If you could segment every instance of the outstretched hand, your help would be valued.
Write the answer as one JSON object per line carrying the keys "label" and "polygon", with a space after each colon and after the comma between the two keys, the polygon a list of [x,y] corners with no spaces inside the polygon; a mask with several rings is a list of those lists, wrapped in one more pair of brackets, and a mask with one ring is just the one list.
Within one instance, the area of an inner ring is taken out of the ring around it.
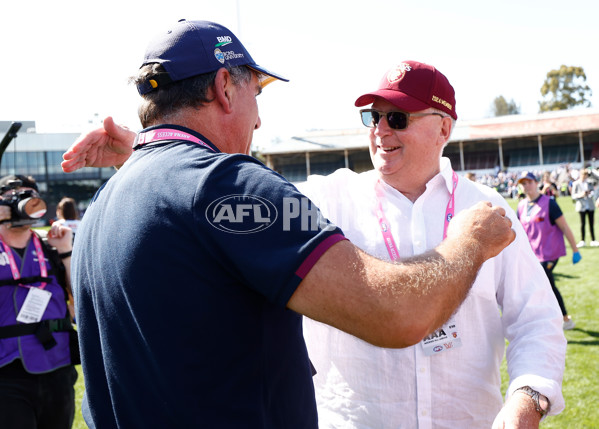
{"label": "outstretched hand", "polygon": [[79,137],[63,155],[64,160],[61,164],[63,171],[69,173],[84,167],[120,167],[130,157],[136,133],[123,126],[115,124],[113,118],[109,116],[103,120],[103,127],[83,134]]}

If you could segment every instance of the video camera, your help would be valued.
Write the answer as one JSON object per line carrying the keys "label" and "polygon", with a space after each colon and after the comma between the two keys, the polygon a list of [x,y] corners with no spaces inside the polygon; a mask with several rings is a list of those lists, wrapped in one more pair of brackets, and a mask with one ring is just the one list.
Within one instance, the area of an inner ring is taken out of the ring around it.
{"label": "video camera", "polygon": [[17,190],[22,186],[23,182],[17,179],[9,181],[8,184],[0,188],[0,205],[9,206],[11,210],[11,218],[0,221],[0,223],[10,222],[12,226],[17,226],[30,225],[36,223],[45,215],[47,208],[45,201],[41,199],[37,191],[31,189],[23,190]]}

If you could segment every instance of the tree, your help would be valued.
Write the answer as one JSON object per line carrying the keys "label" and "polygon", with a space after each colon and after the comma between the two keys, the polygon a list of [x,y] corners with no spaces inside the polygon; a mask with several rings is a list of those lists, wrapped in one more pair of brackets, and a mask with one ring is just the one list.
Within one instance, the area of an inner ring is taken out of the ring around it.
{"label": "tree", "polygon": [[500,116],[516,114],[520,114],[520,108],[512,98],[508,103],[502,94],[494,99],[492,108],[494,116]]}
{"label": "tree", "polygon": [[558,69],[552,70],[547,73],[547,77],[540,90],[541,94],[546,99],[539,102],[540,112],[560,110],[564,110],[578,106],[590,107],[591,103],[589,99],[592,94],[590,87],[586,83],[586,76],[582,67],[568,66],[563,65]]}

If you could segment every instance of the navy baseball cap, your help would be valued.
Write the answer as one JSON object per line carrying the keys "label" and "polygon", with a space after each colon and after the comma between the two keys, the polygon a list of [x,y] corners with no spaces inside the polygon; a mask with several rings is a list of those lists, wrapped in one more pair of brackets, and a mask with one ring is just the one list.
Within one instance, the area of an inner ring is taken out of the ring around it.
{"label": "navy baseball cap", "polygon": [[521,173],[521,175],[518,180],[517,183],[521,183],[521,181],[526,180],[531,180],[536,182],[538,181],[536,177],[533,173],[526,171],[525,171]]}
{"label": "navy baseball cap", "polygon": [[289,80],[264,68],[255,62],[237,37],[225,27],[217,23],[206,21],[189,21],[182,19],[152,40],[147,47],[142,66],[154,63],[160,63],[169,75],[154,76],[137,86],[140,95],[146,94],[157,88],[171,83],[202,74],[213,72],[227,65],[231,67],[246,66],[262,74],[261,85],[263,87],[275,80],[287,81]]}

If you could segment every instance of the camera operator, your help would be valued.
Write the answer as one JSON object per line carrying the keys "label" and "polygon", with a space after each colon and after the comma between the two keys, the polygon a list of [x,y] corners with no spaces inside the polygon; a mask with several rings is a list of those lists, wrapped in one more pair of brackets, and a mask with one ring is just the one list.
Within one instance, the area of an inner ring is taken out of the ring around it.
{"label": "camera operator", "polygon": [[46,213],[46,204],[39,196],[36,181],[31,177],[10,175],[0,179],[0,414],[4,427],[30,429],[45,427],[52,428],[71,428],[74,416],[74,387],[77,377],[77,372],[73,365],[77,363],[78,351],[76,333],[73,329],[67,303],[70,293],[70,258],[72,247],[72,232],[70,228],[56,223],[43,238],[30,227]]}

